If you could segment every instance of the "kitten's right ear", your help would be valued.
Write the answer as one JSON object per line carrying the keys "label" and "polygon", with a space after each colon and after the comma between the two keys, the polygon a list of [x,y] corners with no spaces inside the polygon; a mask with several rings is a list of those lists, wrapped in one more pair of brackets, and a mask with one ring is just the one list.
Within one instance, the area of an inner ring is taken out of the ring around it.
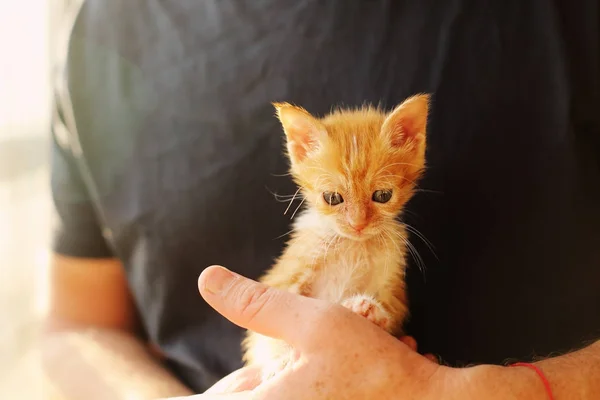
{"label": "kitten's right ear", "polygon": [[278,117],[283,127],[287,140],[287,146],[290,158],[293,163],[298,163],[303,161],[307,155],[316,150],[327,135],[326,128],[315,118],[303,108],[291,105],[287,103],[272,103],[276,109]]}

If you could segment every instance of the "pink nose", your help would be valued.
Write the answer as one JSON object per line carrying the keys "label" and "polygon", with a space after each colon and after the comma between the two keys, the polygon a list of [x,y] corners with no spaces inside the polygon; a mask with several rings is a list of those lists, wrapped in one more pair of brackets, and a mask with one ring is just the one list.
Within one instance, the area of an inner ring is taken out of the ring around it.
{"label": "pink nose", "polygon": [[349,221],[349,224],[355,231],[360,232],[366,227],[367,223],[366,221],[359,221],[361,222],[353,221]]}

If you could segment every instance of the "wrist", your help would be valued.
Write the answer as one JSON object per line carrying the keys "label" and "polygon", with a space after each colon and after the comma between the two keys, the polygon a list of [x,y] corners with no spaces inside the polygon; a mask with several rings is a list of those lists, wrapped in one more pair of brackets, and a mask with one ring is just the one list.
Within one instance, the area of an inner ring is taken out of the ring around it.
{"label": "wrist", "polygon": [[481,399],[483,398],[491,400],[497,399],[508,400],[514,399],[543,400],[548,400],[548,395],[542,381],[535,371],[528,368],[517,367],[511,368],[502,366],[490,365],[481,365],[473,367],[457,369],[448,374],[448,379],[453,380],[453,384],[449,383],[453,389],[454,396],[449,396],[448,399]]}

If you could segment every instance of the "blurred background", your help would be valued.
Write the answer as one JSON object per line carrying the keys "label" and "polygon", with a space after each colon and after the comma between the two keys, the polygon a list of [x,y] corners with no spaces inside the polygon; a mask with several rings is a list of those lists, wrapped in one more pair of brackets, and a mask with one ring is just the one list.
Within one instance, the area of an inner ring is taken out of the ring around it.
{"label": "blurred background", "polygon": [[46,285],[52,203],[49,190],[49,160],[50,70],[53,41],[51,34],[64,0],[1,0],[0,5],[0,318],[0,399],[41,399],[41,377],[36,346],[41,317],[46,306]]}

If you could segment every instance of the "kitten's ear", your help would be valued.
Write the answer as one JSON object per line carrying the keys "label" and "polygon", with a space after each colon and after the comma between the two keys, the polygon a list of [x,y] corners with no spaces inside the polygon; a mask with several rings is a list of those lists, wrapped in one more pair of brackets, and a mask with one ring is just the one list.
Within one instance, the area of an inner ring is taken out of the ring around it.
{"label": "kitten's ear", "polygon": [[307,155],[317,149],[326,136],[327,132],[324,126],[308,112],[302,108],[291,105],[287,103],[272,103],[276,109],[278,117],[283,127],[287,140],[287,146],[290,158],[293,163],[297,163],[303,161]]}
{"label": "kitten's ear", "polygon": [[411,141],[424,142],[426,131],[430,96],[426,94],[422,94],[408,98],[388,115],[382,127],[382,133],[390,138],[392,146],[397,147],[401,147]]}

